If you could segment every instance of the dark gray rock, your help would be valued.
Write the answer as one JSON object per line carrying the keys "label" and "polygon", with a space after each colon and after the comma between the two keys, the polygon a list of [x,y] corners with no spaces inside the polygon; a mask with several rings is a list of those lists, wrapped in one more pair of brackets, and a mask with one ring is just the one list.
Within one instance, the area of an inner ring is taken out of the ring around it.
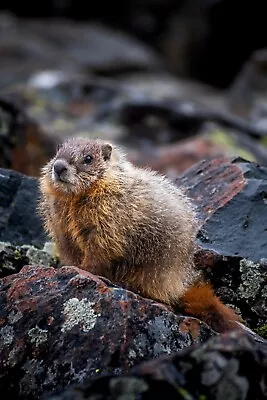
{"label": "dark gray rock", "polygon": [[37,248],[33,246],[29,245],[15,246],[5,242],[0,242],[0,278],[19,272],[25,265],[29,265],[50,266],[55,267],[59,266],[59,261],[55,254],[54,247],[51,243],[46,243],[43,248]]}
{"label": "dark gray rock", "polygon": [[43,70],[49,70],[58,69],[62,71],[85,72],[99,72],[108,76],[113,73],[118,73],[128,71],[137,71],[158,70],[162,69],[162,63],[155,51],[145,44],[126,33],[95,22],[80,23],[65,19],[43,19],[33,20],[17,19],[13,17],[11,29],[2,29],[0,37],[0,58],[2,69],[0,80],[0,89],[19,83],[25,82],[31,75]]}
{"label": "dark gray rock", "polygon": [[0,241],[9,242],[14,245],[33,245],[37,247],[43,246],[46,240],[46,237],[42,226],[42,222],[36,211],[37,201],[39,195],[37,179],[23,175],[19,173],[10,170],[0,169]]}
{"label": "dark gray rock", "polygon": [[39,124],[34,122],[25,111],[26,98],[21,101],[18,91],[13,97],[11,96],[0,97],[0,168],[5,168],[12,169],[21,173],[32,176],[39,176],[40,169],[49,158],[51,158],[55,151],[57,142],[55,137],[48,137],[42,130]]}
{"label": "dark gray rock", "polygon": [[259,343],[251,336],[241,331],[226,334],[212,339],[203,344],[181,351],[174,355],[161,357],[152,361],[143,363],[132,371],[130,375],[121,377],[109,376],[89,381],[82,385],[73,386],[61,392],[57,392],[50,396],[48,400],[63,400],[124,399],[146,399],[165,398],[169,400],[179,399],[202,400],[200,399],[219,400],[231,399],[238,400],[261,400],[267,397],[267,343]]}

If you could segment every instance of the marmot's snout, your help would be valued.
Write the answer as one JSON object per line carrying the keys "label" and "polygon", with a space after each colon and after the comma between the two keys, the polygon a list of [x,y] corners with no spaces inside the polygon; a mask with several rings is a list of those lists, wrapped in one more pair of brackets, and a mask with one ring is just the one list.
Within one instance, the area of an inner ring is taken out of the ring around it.
{"label": "marmot's snout", "polygon": [[69,170],[69,165],[66,160],[61,159],[59,159],[55,161],[52,168],[52,180],[55,182],[69,182],[68,176]]}

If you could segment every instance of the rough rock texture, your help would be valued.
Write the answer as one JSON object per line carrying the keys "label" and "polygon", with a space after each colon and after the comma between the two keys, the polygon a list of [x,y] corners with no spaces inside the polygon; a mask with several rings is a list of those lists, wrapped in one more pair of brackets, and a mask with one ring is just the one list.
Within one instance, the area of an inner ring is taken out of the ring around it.
{"label": "rough rock texture", "polygon": [[230,303],[239,309],[244,320],[254,329],[259,329],[259,333],[266,335],[267,331],[266,325],[267,321],[267,272],[266,268],[267,244],[267,168],[239,158],[231,159],[223,157],[200,162],[175,181],[178,184],[184,186],[188,195],[193,199],[196,205],[200,221],[200,229],[198,235],[198,251],[196,255],[196,262],[204,271],[208,279],[210,279],[218,294],[226,303]]}
{"label": "rough rock texture", "polygon": [[37,180],[10,170],[0,169],[0,241],[9,242],[14,245],[33,245],[39,247],[44,245],[46,238],[42,226],[41,220],[36,212],[36,207],[38,195],[38,191]]}
{"label": "rough rock texture", "polygon": [[183,350],[174,355],[161,357],[155,360],[143,363],[132,371],[131,375],[119,377],[111,376],[103,377],[87,382],[83,385],[73,386],[62,392],[55,393],[48,398],[52,400],[118,399],[153,399],[163,396],[167,399],[212,400],[232,399],[237,400],[260,400],[267,397],[267,343],[260,344],[252,337],[241,331],[223,335],[210,339],[206,343]]}
{"label": "rough rock texture", "polygon": [[73,267],[48,268],[24,267],[19,274],[14,274],[0,280],[0,396],[24,399],[37,399],[41,394],[63,388],[72,383],[82,383],[86,378],[111,374],[119,375],[128,372],[137,363],[179,350],[195,343],[203,342],[215,334],[208,326],[193,318],[177,316],[168,308],[150,300],[144,299],[135,294],[97,278],[89,273]]}
{"label": "rough rock texture", "polygon": [[56,256],[54,247],[52,243],[47,242],[44,247],[40,249],[30,245],[15,246],[10,244],[11,243],[0,242],[0,278],[19,272],[25,265],[29,265],[50,266],[55,267],[59,266],[59,261]]}

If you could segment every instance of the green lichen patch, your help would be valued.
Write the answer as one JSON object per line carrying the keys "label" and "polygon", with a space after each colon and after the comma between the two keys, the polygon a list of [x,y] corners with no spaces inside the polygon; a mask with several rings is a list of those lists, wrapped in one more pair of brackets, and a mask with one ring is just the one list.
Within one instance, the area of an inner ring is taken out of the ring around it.
{"label": "green lichen patch", "polygon": [[182,399],[187,400],[194,400],[192,396],[185,388],[181,387],[179,387],[178,390],[178,392]]}
{"label": "green lichen patch", "polygon": [[255,332],[259,335],[266,339],[267,339],[267,324],[265,324],[261,326],[260,327],[255,329]]}
{"label": "green lichen patch", "polygon": [[87,332],[94,328],[96,321],[98,316],[93,309],[94,303],[90,302],[86,297],[80,300],[77,298],[71,298],[64,304],[64,308],[62,312],[65,316],[65,320],[60,331],[65,332],[70,331],[74,326],[78,325],[82,325],[82,331]]}

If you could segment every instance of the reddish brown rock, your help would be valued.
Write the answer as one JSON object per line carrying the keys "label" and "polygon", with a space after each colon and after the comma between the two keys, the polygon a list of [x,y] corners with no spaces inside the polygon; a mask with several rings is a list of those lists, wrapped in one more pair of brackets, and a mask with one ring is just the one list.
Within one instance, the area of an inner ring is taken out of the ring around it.
{"label": "reddish brown rock", "polygon": [[200,224],[197,241],[196,263],[204,272],[215,288],[218,295],[227,303],[231,304],[237,308],[248,325],[266,336],[267,311],[267,298],[266,294],[267,274],[266,264],[267,250],[267,167],[238,158],[231,159],[224,157],[219,157],[214,159],[203,161],[194,166],[177,179],[176,183],[185,187],[187,193],[193,200],[198,212]]}
{"label": "reddish brown rock", "polygon": [[201,227],[198,236],[201,247],[222,254],[247,258],[255,262],[259,262],[266,258],[267,228],[267,167],[239,158],[218,157],[209,160],[200,162],[176,179],[176,183],[186,189],[186,193],[192,198],[197,209]]}
{"label": "reddish brown rock", "polygon": [[136,165],[142,167],[149,167],[170,177],[176,176],[204,159],[212,157],[220,157],[224,152],[222,148],[208,139],[201,137],[197,137],[179,141],[171,144],[159,146],[151,146],[149,150],[146,153],[141,151],[136,152],[132,151],[129,151],[130,155],[130,160]]}
{"label": "reddish brown rock", "polygon": [[177,316],[171,310],[164,306],[113,285],[75,267],[64,267],[57,270],[50,268],[24,267],[19,274],[15,274],[0,280],[0,390],[2,396],[24,399],[36,399],[47,391],[64,388],[71,383],[82,383],[86,378],[112,374],[119,375],[129,372],[132,367],[142,361],[157,357],[163,354],[169,354],[188,346],[205,341],[214,334],[206,325],[193,318]]}
{"label": "reddish brown rock", "polygon": [[182,175],[175,180],[176,184],[185,187],[188,195],[193,199],[194,203],[197,207],[198,215],[203,224],[212,215],[235,197],[239,193],[241,193],[247,182],[244,172],[242,167],[253,165],[239,158],[232,159],[222,155],[218,157],[210,157],[206,160],[203,160],[193,166]]}

